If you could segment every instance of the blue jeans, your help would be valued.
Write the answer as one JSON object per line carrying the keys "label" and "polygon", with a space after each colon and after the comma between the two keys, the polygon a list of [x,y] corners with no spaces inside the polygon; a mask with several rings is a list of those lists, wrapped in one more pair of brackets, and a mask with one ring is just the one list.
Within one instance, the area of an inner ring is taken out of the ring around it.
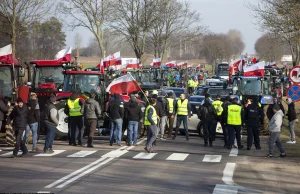
{"label": "blue jeans", "polygon": [[23,140],[25,144],[30,133],[30,130],[32,130],[32,136],[33,148],[36,148],[37,138],[38,123],[37,122],[30,124],[27,124],[24,137]]}
{"label": "blue jeans", "polygon": [[45,127],[47,131],[46,140],[45,138],[45,143],[44,152],[45,152],[50,148],[52,148],[52,146],[55,136],[56,127],[46,124],[45,123]]}
{"label": "blue jeans", "polygon": [[183,123],[185,132],[186,138],[189,138],[188,127],[188,120],[187,116],[179,115],[177,115],[176,128],[174,136],[177,136],[179,128],[181,124],[182,121]]}
{"label": "blue jeans", "polygon": [[139,122],[135,121],[129,121],[128,124],[128,144],[130,144],[131,146],[133,140],[133,144],[137,144],[137,138],[138,128]]}
{"label": "blue jeans", "polygon": [[111,120],[111,124],[110,137],[110,144],[113,144],[114,138],[114,136],[117,136],[117,144],[121,144],[122,128],[123,120],[121,119],[117,119],[115,120]]}

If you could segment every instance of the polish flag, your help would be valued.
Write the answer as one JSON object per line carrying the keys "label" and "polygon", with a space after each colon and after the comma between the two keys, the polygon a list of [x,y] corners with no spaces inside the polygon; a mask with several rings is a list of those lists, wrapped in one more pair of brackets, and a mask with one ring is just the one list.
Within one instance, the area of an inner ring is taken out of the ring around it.
{"label": "polish flag", "polygon": [[187,63],[185,62],[181,62],[177,64],[177,67],[182,68],[185,66],[187,66]]}
{"label": "polish flag", "polygon": [[14,62],[12,54],[12,45],[10,44],[4,47],[0,48],[0,62],[7,64],[12,64]]}
{"label": "polish flag", "polygon": [[195,68],[196,70],[200,70],[201,69],[201,65],[199,63]]}
{"label": "polish flag", "polygon": [[110,67],[109,66],[109,64],[111,56],[110,55],[108,56],[107,57],[103,59],[103,64],[104,68]]}
{"label": "polish flag", "polygon": [[128,73],[125,75],[120,77],[113,80],[106,89],[106,92],[110,92],[113,94],[121,94],[130,93],[141,90],[138,84],[131,74],[129,73]]}
{"label": "polish flag", "polygon": [[171,68],[177,67],[176,66],[176,61],[170,61],[172,62],[167,62],[166,65],[167,66]]}
{"label": "polish flag", "polygon": [[270,63],[269,62],[268,66],[277,66],[275,61]]}
{"label": "polish flag", "polygon": [[155,67],[159,67],[161,64],[161,58],[155,58],[154,60],[153,58],[152,66]]}
{"label": "polish flag", "polygon": [[118,52],[114,53],[114,54],[110,56],[109,65],[110,66],[117,65],[121,65],[122,63],[122,59],[120,53],[121,52]]}
{"label": "polish flag", "polygon": [[247,66],[244,66],[244,76],[264,76],[264,72],[265,62],[263,61],[261,62]]}
{"label": "polish flag", "polygon": [[257,58],[254,57],[251,61],[254,65],[255,64],[257,63]]}
{"label": "polish flag", "polygon": [[128,70],[128,68],[132,69],[136,69],[140,67],[139,63],[139,59],[135,58],[136,59],[132,59],[127,61],[127,65],[126,67]]}
{"label": "polish flag", "polygon": [[71,51],[72,53],[71,47],[70,47],[66,49],[64,49],[58,52],[55,56],[55,60],[64,61],[70,62],[72,58],[72,56]]}
{"label": "polish flag", "polygon": [[[231,78],[232,75],[236,75],[234,74],[239,71],[239,68],[241,61],[244,61],[240,59],[242,58],[238,58],[234,60],[229,64],[229,77]],[[243,65],[243,62],[242,63]]]}

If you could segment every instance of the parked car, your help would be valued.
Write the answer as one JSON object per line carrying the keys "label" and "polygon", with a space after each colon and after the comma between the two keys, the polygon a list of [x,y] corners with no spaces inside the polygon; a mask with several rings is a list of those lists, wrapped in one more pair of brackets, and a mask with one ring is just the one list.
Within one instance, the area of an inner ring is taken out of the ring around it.
{"label": "parked car", "polygon": [[164,91],[169,91],[170,90],[174,91],[175,94],[177,99],[181,97],[179,96],[183,93],[187,94],[187,92],[185,88],[175,87],[170,87],[168,88],[163,88]]}

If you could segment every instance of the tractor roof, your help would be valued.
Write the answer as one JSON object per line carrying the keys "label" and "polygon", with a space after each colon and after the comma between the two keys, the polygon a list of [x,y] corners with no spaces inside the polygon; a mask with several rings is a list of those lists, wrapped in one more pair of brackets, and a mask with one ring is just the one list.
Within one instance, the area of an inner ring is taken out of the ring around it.
{"label": "tractor roof", "polygon": [[46,67],[50,67],[52,66],[57,67],[62,66],[63,63],[70,63],[69,61],[53,60],[33,60],[29,63],[32,64],[36,64],[36,66],[42,67],[42,66]]}

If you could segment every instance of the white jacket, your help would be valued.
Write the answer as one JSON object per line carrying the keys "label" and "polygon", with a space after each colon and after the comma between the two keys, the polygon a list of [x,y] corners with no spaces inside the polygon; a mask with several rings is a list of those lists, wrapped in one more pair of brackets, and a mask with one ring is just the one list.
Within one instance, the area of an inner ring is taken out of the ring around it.
{"label": "white jacket", "polygon": [[283,117],[284,115],[282,111],[280,110],[278,111],[277,111],[271,119],[269,123],[269,131],[272,132],[279,132],[281,131],[281,127],[283,122]]}

